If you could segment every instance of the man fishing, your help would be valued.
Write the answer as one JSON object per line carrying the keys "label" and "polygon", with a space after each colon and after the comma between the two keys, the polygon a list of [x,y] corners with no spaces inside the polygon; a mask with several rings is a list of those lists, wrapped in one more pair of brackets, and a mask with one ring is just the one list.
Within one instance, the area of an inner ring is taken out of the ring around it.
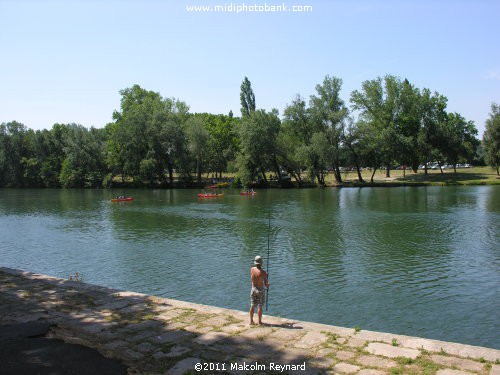
{"label": "man fishing", "polygon": [[267,272],[262,269],[263,261],[262,256],[256,256],[254,261],[254,265],[251,269],[251,280],[252,284],[251,295],[250,320],[250,325],[254,325],[255,323],[253,319],[255,307],[258,307],[258,324],[262,326],[262,309],[265,299],[265,291],[264,287],[269,288],[268,276]]}

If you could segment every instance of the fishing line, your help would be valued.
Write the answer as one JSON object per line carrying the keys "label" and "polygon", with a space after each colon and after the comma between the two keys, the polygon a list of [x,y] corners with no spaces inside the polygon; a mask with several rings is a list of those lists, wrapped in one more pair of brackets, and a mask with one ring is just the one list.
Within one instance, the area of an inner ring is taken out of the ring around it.
{"label": "fishing line", "polygon": [[[268,230],[268,243],[267,262],[267,270],[266,268],[267,277],[268,283],[269,281],[269,276],[270,250],[270,236],[271,216],[271,212],[269,211]],[[268,309],[268,302],[269,290],[269,286],[267,287],[266,296],[266,312]]]}

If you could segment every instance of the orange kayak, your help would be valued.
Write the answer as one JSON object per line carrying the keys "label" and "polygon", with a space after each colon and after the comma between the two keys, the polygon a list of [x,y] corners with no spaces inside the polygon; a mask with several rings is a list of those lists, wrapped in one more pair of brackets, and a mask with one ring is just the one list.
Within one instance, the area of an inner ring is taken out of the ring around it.
{"label": "orange kayak", "polygon": [[125,197],[121,198],[115,198],[111,199],[111,202],[122,202],[133,201],[134,198],[132,197]]}
{"label": "orange kayak", "polygon": [[201,198],[214,198],[221,197],[225,194],[211,193],[198,193],[198,197]]}

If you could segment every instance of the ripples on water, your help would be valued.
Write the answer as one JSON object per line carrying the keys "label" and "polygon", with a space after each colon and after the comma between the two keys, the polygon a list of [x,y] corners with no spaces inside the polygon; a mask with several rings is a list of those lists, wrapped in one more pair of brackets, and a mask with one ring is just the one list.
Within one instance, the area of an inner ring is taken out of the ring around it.
{"label": "ripples on water", "polygon": [[268,233],[270,238],[270,314],[331,324],[435,338],[500,348],[499,334],[491,328],[499,325],[500,275],[499,226],[500,200],[498,187],[450,188],[345,189],[260,191],[256,197],[241,197],[235,192],[228,191],[222,200],[197,200],[194,191],[134,191],[136,199],[133,203],[109,204],[112,193],[105,191],[60,191],[2,190],[0,197],[1,264],[63,277],[75,272],[83,274],[86,281],[113,287],[247,311],[249,268],[256,253],[267,257]]}

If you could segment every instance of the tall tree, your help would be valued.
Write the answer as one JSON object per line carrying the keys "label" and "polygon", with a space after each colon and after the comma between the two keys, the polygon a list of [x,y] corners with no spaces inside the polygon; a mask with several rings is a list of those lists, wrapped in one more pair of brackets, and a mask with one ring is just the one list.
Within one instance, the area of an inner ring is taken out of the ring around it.
{"label": "tall tree", "polygon": [[444,125],[444,129],[445,141],[442,150],[447,162],[453,165],[456,174],[456,165],[462,160],[465,162],[470,162],[473,160],[479,141],[475,138],[478,132],[473,121],[467,121],[464,117],[457,113],[449,113],[447,120]]}
{"label": "tall tree", "polygon": [[162,106],[161,97],[158,93],[142,89],[139,85],[135,85],[129,88],[120,91],[121,97],[121,112],[115,111],[112,116],[115,121],[115,125],[109,127],[110,135],[109,150],[111,154],[110,161],[113,171],[122,175],[127,175],[137,179],[140,175],[140,169],[141,161],[148,158],[148,128],[152,121],[155,111],[160,110]]}
{"label": "tall tree", "polygon": [[340,170],[340,157],[342,137],[344,133],[345,121],[348,115],[348,110],[340,96],[340,92],[342,85],[342,79],[335,77],[326,76],[321,84],[316,86],[317,95],[310,96],[310,108],[312,120],[316,125],[318,129],[324,133],[330,146],[330,155],[329,159],[334,171],[336,182],[341,184],[342,180]]}
{"label": "tall tree", "polygon": [[70,124],[64,140],[64,153],[65,157],[61,169],[59,178],[63,187],[100,187],[107,172],[106,161],[105,130],[92,128],[88,129],[80,125],[74,124]]}
{"label": "tall tree", "polygon": [[[383,79],[379,77],[373,80],[363,82],[361,91],[356,90],[351,93],[351,101],[353,109],[360,111],[360,118],[364,124],[364,133],[376,136],[376,141],[371,143],[378,148],[377,154],[381,156],[383,164],[386,166],[386,176],[390,178],[390,167],[392,163],[397,157],[398,150],[401,139],[398,127],[398,117],[400,113],[401,103],[401,81],[395,76],[387,75]],[[366,129],[366,125],[373,129]],[[379,166],[373,166],[376,170]]]}
{"label": "tall tree", "polygon": [[201,179],[203,158],[206,152],[209,136],[209,132],[205,129],[203,119],[199,117],[192,117],[186,121],[186,133],[188,141],[188,148],[195,158],[196,162],[196,169],[197,181],[199,185],[201,183]]}
{"label": "tall tree", "polygon": [[[309,155],[311,140],[313,133],[320,130],[311,119],[311,112],[303,98],[298,94],[289,105],[285,108],[281,130],[278,137],[278,144],[280,164],[296,179],[300,186],[302,181],[301,174],[301,170],[305,167],[309,168],[313,164]],[[315,170],[309,170],[311,177],[316,178]]]}
{"label": "tall tree", "polygon": [[203,120],[204,126],[207,130],[209,135],[205,153],[207,161],[207,172],[215,172],[215,178],[222,176],[222,172],[227,171],[229,162],[234,159],[239,146],[235,127],[238,120],[228,115],[203,113],[193,115],[199,117]]}
{"label": "tall tree", "polygon": [[239,129],[241,145],[241,149],[238,160],[239,166],[239,173],[245,183],[248,183],[260,174],[266,184],[267,180],[265,172],[273,169],[280,179],[281,174],[277,159],[277,138],[280,128],[281,123],[275,111],[267,112],[263,110],[259,110],[254,112],[248,117],[243,120]]}
{"label": "tall tree", "polygon": [[[30,130],[23,124],[16,121],[0,124],[0,183],[4,186],[12,186],[21,187],[25,185],[25,166],[32,166],[33,160],[29,161],[34,155],[34,132]],[[37,168],[30,168],[30,172],[35,169]]]}
{"label": "tall tree", "polygon": [[350,165],[354,164],[358,175],[358,180],[361,184],[365,182],[362,176],[361,171],[361,164],[364,160],[363,158],[366,151],[366,148],[363,143],[362,137],[362,133],[358,123],[356,123],[352,117],[349,118],[344,137],[344,143],[349,152],[348,155],[349,155],[348,159]]}
{"label": "tall tree", "polygon": [[439,151],[444,149],[446,140],[445,129],[445,123],[449,119],[446,111],[447,103],[447,98],[436,92],[433,95],[429,89],[423,89],[420,96],[419,112],[420,124],[419,133],[417,139],[420,156],[420,160],[423,161],[425,174],[427,174],[427,166],[429,162],[436,160],[440,161],[443,157],[443,153]]}
{"label": "tall tree", "polygon": [[484,147],[485,157],[487,164],[496,169],[497,175],[500,175],[499,171],[500,167],[500,105],[492,102],[491,109],[490,118],[486,120],[486,128],[484,133],[482,142]]}
{"label": "tall tree", "polygon": [[173,183],[173,173],[174,165],[178,162],[178,167],[183,173],[187,163],[178,161],[186,157],[185,148],[185,137],[183,126],[188,117],[189,108],[185,103],[172,98],[163,99],[159,93],[142,89],[139,85],[134,86],[121,91],[121,111],[115,111],[113,115],[115,122],[106,126],[110,135],[108,146],[108,161],[114,174],[128,175],[133,178],[146,179],[150,184],[156,180],[164,181],[165,175],[164,170],[168,170],[170,182]]}
{"label": "tall tree", "polygon": [[395,158],[398,164],[404,164],[404,174],[407,166],[410,166],[412,170],[416,173],[418,169],[419,161],[419,154],[418,135],[420,128],[420,90],[412,85],[406,78],[400,85],[401,85],[397,117],[395,123],[397,136],[396,137],[397,141],[395,145],[396,153]]}
{"label": "tall tree", "polygon": [[256,109],[255,100],[255,96],[252,88],[251,83],[246,76],[245,76],[240,88],[240,92],[241,112],[243,118],[249,117]]}
{"label": "tall tree", "polygon": [[189,116],[189,108],[187,104],[174,98],[165,98],[162,102],[158,110],[154,112],[152,122],[148,127],[148,143],[150,157],[155,160],[156,176],[160,181],[165,182],[165,171],[168,171],[168,179],[171,186],[173,185],[173,171],[176,169],[183,173],[188,169],[187,164],[187,143],[184,125]]}

